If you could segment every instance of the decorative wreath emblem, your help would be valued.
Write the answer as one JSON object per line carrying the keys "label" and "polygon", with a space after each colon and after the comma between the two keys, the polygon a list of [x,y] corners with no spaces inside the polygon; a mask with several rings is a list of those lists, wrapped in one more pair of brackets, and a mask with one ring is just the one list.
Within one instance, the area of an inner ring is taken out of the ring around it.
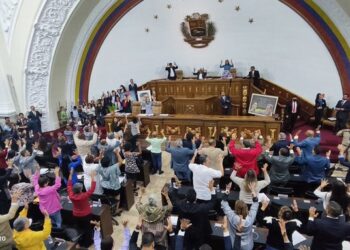
{"label": "decorative wreath emblem", "polygon": [[194,48],[203,48],[208,46],[210,42],[214,40],[214,38],[216,31],[215,25],[209,21],[209,14],[204,14],[194,13],[190,16],[186,16],[185,21],[181,23],[181,30],[184,37],[184,41],[190,44]]}

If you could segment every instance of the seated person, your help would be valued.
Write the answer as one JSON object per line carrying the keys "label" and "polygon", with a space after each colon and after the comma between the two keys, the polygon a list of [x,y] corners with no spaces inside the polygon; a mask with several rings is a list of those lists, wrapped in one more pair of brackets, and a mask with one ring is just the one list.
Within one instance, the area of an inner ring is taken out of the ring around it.
{"label": "seated person", "polygon": [[234,212],[229,205],[227,201],[223,200],[221,203],[221,207],[229,222],[229,227],[231,242],[233,249],[241,249],[248,250],[253,249],[254,244],[253,233],[253,224],[255,220],[257,213],[259,205],[257,194],[255,191],[256,187],[255,188],[256,183],[250,183],[248,186],[252,195],[253,203],[249,211],[247,205],[244,201],[240,200],[236,201],[235,206]]}
{"label": "seated person", "polygon": [[270,171],[269,173],[271,181],[271,184],[274,185],[278,186],[280,185],[284,186],[288,181],[290,177],[289,168],[294,162],[294,151],[292,150],[289,151],[287,148],[283,147],[279,149],[279,156],[267,155],[266,154],[265,158],[271,165]]}
{"label": "seated person", "polygon": [[279,209],[278,214],[278,219],[270,216],[265,216],[266,210],[269,204],[269,201],[264,200],[261,207],[257,217],[260,224],[268,228],[269,230],[267,237],[266,243],[267,247],[266,249],[284,249],[284,243],[283,236],[281,233],[279,222],[282,221],[285,223],[286,231],[285,231],[288,237],[290,242],[292,242],[292,237],[293,233],[301,227],[302,222],[297,219],[293,219],[293,212],[297,212],[298,212],[298,207],[296,202],[294,199],[292,206],[293,211],[291,209],[287,206],[283,206]]}
{"label": "seated person", "polygon": [[201,68],[196,71],[195,67],[194,69],[193,76],[194,74],[197,78],[197,80],[203,80],[205,79],[207,75],[207,71],[203,68]]}
{"label": "seated person", "polygon": [[174,61],[174,64],[170,63],[168,63],[165,69],[168,73],[167,79],[170,80],[175,80],[177,79],[176,70],[177,68],[178,70],[178,67]]}
{"label": "seated person", "polygon": [[238,170],[239,171],[240,170],[242,166],[237,163],[237,164],[234,165],[236,166],[231,175],[231,180],[239,186],[240,190],[239,195],[239,199],[247,204],[252,204],[252,193],[249,187],[249,185],[254,184],[255,190],[253,190],[257,193],[258,193],[264,188],[270,184],[270,178],[267,169],[268,164],[266,162],[263,167],[262,170],[264,174],[264,180],[260,181],[257,181],[257,177],[255,171],[251,169],[248,170],[245,175],[244,179],[241,178],[236,176]]}
{"label": "seated person", "polygon": [[302,180],[308,183],[313,183],[318,184],[322,181],[321,180],[325,178],[326,172],[330,167],[330,160],[329,158],[331,153],[330,149],[326,154],[326,157],[321,156],[320,153],[320,148],[321,147],[317,146],[313,149],[313,154],[308,156],[305,156],[298,147],[296,149],[299,156],[295,157],[295,162],[302,166],[302,174],[301,176]]}

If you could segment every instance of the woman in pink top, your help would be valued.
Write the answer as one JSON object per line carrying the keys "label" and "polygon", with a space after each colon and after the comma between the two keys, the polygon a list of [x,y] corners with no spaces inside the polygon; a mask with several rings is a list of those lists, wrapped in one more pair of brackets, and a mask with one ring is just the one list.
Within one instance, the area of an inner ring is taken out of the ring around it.
{"label": "woman in pink top", "polygon": [[60,197],[57,191],[61,185],[61,179],[59,175],[59,167],[55,167],[55,182],[53,186],[49,186],[49,178],[45,175],[40,176],[40,167],[38,167],[34,175],[33,181],[35,189],[35,191],[39,198],[39,207],[41,211],[47,211],[54,227],[61,228],[62,222],[62,218],[60,213],[61,207]]}

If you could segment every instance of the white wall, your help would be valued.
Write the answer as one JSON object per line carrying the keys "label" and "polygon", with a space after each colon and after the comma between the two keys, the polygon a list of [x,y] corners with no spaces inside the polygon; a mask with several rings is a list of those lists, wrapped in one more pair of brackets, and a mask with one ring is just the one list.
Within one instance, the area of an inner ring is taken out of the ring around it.
{"label": "white wall", "polygon": [[[99,51],[92,73],[89,92],[89,98],[96,98],[104,91],[116,88],[121,84],[127,83],[130,78],[134,78],[138,84],[154,79],[166,77],[164,67],[167,62],[174,61],[183,69],[186,75],[190,75],[193,67],[197,68],[203,66],[213,75],[219,75],[219,63],[226,58],[232,59],[240,75],[246,75],[251,64],[255,65],[260,71],[262,76],[290,90],[312,102],[317,92],[325,92],[329,103],[333,105],[340,97],[342,92],[339,77],[333,61],[327,49],[311,27],[291,9],[278,1],[272,0],[260,0],[228,1],[219,2],[211,0],[185,0],[179,1],[145,0],[128,13],[112,30]],[[194,12],[207,13],[218,29],[215,39],[206,49],[195,49],[183,41],[180,25],[185,16]],[[239,3],[241,10],[237,13],[234,8]],[[254,18],[254,24],[247,22],[250,17]],[[171,10],[165,7],[169,3],[173,4]],[[153,17],[154,13],[160,16],[156,21]],[[144,31],[146,26],[151,30],[148,34]]]}

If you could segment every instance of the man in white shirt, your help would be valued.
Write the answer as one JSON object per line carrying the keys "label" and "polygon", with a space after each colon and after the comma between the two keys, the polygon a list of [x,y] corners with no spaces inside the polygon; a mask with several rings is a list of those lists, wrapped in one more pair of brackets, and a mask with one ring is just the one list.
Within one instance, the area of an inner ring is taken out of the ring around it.
{"label": "man in white shirt", "polygon": [[176,75],[176,71],[175,71],[178,67],[174,61],[174,66],[172,63],[168,63],[167,68],[166,66],[165,70],[168,71],[168,75],[167,79],[170,80],[176,80],[177,76]]}
{"label": "man in white shirt", "polygon": [[194,162],[197,155],[197,151],[196,151],[189,165],[190,170],[193,172],[193,187],[196,192],[197,196],[197,200],[206,201],[211,201],[211,193],[208,186],[209,181],[215,178],[219,178],[223,176],[224,172],[223,165],[222,166],[223,158],[222,154],[219,155],[217,159],[217,164],[220,170],[215,170],[210,168],[211,162],[207,155],[199,155],[198,160],[198,164],[195,164]]}

